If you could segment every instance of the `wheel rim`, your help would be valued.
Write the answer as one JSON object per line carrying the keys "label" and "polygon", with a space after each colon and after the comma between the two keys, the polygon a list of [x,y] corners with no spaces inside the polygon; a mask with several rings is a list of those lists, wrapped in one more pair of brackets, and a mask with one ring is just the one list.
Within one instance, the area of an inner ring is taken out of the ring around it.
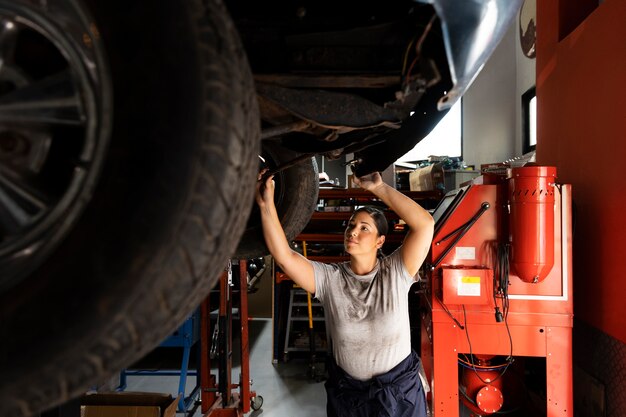
{"label": "wheel rim", "polygon": [[45,260],[47,255],[59,244],[76,223],[78,216],[88,201],[99,172],[108,139],[108,105],[110,101],[107,76],[102,73],[103,61],[100,54],[99,37],[95,26],[87,24],[84,11],[67,1],[48,2],[46,6],[36,6],[28,3],[0,1],[0,270],[6,271],[0,278],[0,291],[16,284]]}

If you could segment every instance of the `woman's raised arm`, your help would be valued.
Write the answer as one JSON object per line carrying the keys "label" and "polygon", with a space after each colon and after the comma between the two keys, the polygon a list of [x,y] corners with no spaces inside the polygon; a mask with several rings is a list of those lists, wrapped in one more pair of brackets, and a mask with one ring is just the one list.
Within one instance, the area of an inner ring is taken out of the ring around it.
{"label": "woman's raised arm", "polygon": [[401,249],[403,261],[407,271],[412,275],[416,275],[428,252],[432,241],[434,229],[434,221],[431,215],[417,203],[413,200],[390,186],[384,183],[379,173],[375,173],[356,179],[355,182],[361,187],[371,192],[380,199],[403,220],[404,220],[409,227],[409,231],[405,238]]}
{"label": "woman's raised arm", "polygon": [[259,179],[256,190],[256,201],[260,208],[263,233],[265,241],[271,254],[276,262],[285,273],[297,284],[311,294],[315,294],[315,284],[313,266],[305,257],[291,249],[287,240],[278,216],[274,200],[274,194],[275,184],[273,180],[273,176],[268,177],[265,181],[262,180],[263,172],[259,173]]}

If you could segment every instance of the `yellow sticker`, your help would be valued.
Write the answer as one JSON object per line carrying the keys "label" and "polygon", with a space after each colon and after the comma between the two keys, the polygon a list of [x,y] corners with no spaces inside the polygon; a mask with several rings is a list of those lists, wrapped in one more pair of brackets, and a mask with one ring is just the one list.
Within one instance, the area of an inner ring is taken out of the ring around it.
{"label": "yellow sticker", "polygon": [[467,276],[465,277],[458,277],[457,291],[457,295],[462,296],[481,296],[481,290],[480,277],[473,276]]}

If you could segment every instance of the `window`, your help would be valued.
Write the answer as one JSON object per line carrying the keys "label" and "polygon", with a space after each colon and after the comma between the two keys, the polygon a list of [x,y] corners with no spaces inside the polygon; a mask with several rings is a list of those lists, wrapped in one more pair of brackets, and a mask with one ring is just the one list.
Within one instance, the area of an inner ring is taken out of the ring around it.
{"label": "window", "polygon": [[532,151],[536,149],[537,139],[537,118],[536,91],[534,86],[522,95],[523,129],[523,152],[524,154]]}
{"label": "window", "polygon": [[462,153],[462,105],[460,99],[449,111],[429,134],[410,151],[397,160],[400,162],[413,162],[423,160],[427,160],[430,155],[440,156],[461,157]]}

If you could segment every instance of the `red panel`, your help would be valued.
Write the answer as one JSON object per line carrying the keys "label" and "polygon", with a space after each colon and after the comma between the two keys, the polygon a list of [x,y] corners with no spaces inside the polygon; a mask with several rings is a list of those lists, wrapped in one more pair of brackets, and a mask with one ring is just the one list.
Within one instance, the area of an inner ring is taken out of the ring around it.
{"label": "red panel", "polygon": [[[476,185],[469,188],[453,215],[441,228],[434,237],[432,249],[432,260],[438,260],[443,256],[439,263],[443,266],[448,265],[474,267],[491,265],[493,261],[492,254],[493,245],[498,242],[498,237],[501,233],[496,213],[504,202],[497,198],[497,185]],[[454,236],[449,235],[467,222],[479,211],[483,202],[489,203],[490,207],[474,224],[466,235],[457,243],[453,249],[444,256],[445,251],[453,244]],[[502,198],[506,199],[506,192]]]}
{"label": "red panel", "polygon": [[487,284],[492,282],[492,277],[491,270],[487,269],[465,268],[448,268],[443,268],[443,302],[447,304],[468,305],[488,305],[491,297],[490,290],[492,286]]}
{"label": "red panel", "polygon": [[[614,278],[622,275],[624,254],[626,254],[626,223],[623,218],[626,204],[626,183],[621,159],[626,153],[626,118],[623,113],[626,106],[626,41],[626,2],[622,0],[605,0],[563,40],[559,42],[559,3],[552,1],[537,1],[537,68],[538,128],[537,161],[543,164],[557,166],[559,170],[559,182],[572,183],[577,214],[574,253],[579,254],[574,261],[574,271],[576,302],[576,316],[626,344],[626,304],[623,299],[626,289],[626,280]],[[575,8],[580,2],[560,1]]]}

